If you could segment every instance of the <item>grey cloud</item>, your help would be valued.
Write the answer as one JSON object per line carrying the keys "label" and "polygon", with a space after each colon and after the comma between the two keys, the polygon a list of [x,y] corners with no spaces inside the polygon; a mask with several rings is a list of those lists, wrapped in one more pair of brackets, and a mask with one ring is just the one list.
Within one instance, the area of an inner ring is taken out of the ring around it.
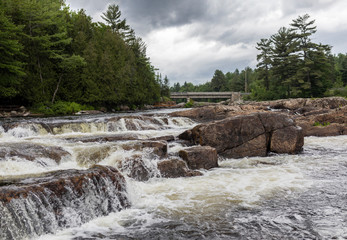
{"label": "grey cloud", "polygon": [[174,1],[170,0],[149,0],[145,1],[141,0],[134,0],[130,1],[124,0],[118,0],[121,9],[124,13],[124,15],[131,22],[135,25],[135,29],[141,33],[145,33],[155,28],[162,28],[174,26],[179,26],[183,25],[188,24],[195,21],[199,21],[204,18],[208,9],[207,2],[199,0],[178,0]]}
{"label": "grey cloud", "polygon": [[[173,57],[158,53],[151,57],[155,66],[160,68],[163,74],[168,74],[172,82],[183,81],[203,82],[209,80],[216,68],[225,71],[232,71],[236,68],[241,69],[248,65],[254,67],[256,58],[255,43],[262,38],[268,38],[283,26],[288,26],[293,19],[300,15],[307,13],[311,15],[312,19],[316,19],[318,31],[315,37],[314,41],[332,45],[334,53],[346,51],[343,39],[346,39],[347,31],[343,26],[347,25],[345,18],[347,6],[345,0],[266,0],[262,1],[256,0],[112,0],[88,0],[67,0],[73,8],[85,8],[88,14],[92,16],[94,20],[100,20],[99,15],[106,10],[108,4],[114,3],[119,5],[122,15],[135,30],[137,34],[145,39],[149,48],[164,50],[165,42],[158,43],[158,32],[165,33],[164,29],[177,26],[179,30],[174,33],[181,34],[180,29],[184,29],[180,40],[187,41],[198,39],[199,43],[206,44],[216,43],[214,52],[221,54],[220,49],[230,46],[237,46],[237,50],[228,54],[239,56],[240,51],[247,52],[242,59],[223,57],[221,61],[217,56],[212,60],[205,56],[203,49],[199,54],[197,64],[185,71],[186,64],[176,60],[167,65],[167,60]],[[334,19],[336,30],[331,30],[329,22]],[[155,34],[155,41],[151,42]],[[213,54],[211,49],[208,54]],[[192,56],[190,52],[186,55]],[[246,45],[251,47],[241,47]]]}

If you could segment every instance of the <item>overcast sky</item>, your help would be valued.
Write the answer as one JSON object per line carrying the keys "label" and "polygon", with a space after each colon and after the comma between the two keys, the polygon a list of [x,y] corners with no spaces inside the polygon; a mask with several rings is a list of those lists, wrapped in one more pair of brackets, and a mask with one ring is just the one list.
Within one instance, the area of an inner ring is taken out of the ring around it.
{"label": "overcast sky", "polygon": [[106,11],[108,5],[113,3],[118,4],[122,13],[122,17],[127,19],[128,24],[133,28],[138,36],[142,37],[147,45],[147,54],[150,58],[153,65],[158,68],[161,73],[168,76],[171,85],[176,82],[184,83],[186,81],[198,84],[210,81],[216,69],[221,69],[224,73],[237,69],[243,69],[247,66],[254,68],[257,64],[256,59],[257,51],[255,47],[257,42],[262,38],[268,38],[283,26],[288,27],[292,20],[307,13],[316,20],[317,32],[313,37],[314,42],[332,45],[332,50],[334,54],[347,52],[347,0],[199,0],[66,0],[67,4],[74,10],[85,9],[88,15],[92,16],[94,21],[101,21],[101,14]]}

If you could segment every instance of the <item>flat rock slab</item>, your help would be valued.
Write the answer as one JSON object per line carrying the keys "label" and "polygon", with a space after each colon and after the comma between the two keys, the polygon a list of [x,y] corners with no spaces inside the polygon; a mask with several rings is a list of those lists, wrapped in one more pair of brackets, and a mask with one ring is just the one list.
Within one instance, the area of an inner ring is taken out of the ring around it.
{"label": "flat rock slab", "polygon": [[31,161],[33,161],[38,158],[48,158],[52,159],[59,164],[62,158],[66,156],[70,156],[70,153],[66,151],[60,147],[51,146],[47,146],[31,143],[19,142],[21,143],[4,143],[0,144],[0,160],[10,157],[17,157],[25,159]]}

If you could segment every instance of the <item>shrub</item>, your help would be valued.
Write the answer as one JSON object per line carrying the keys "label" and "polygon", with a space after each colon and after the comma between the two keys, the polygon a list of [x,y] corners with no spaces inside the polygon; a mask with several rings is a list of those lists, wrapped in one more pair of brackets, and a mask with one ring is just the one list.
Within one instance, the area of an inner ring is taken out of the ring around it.
{"label": "shrub", "polygon": [[194,103],[194,102],[191,98],[184,106],[185,108],[189,108],[193,107]]}
{"label": "shrub", "polygon": [[321,123],[317,121],[317,122],[314,123],[313,126],[323,126],[323,127],[331,125],[330,124],[330,122],[325,122]]}
{"label": "shrub", "polygon": [[85,105],[81,105],[77,103],[73,102],[71,102],[57,101],[57,102],[53,104],[49,103],[42,103],[33,107],[32,112],[39,113],[41,113],[45,115],[68,115],[73,114],[82,110],[93,110],[93,107]]}

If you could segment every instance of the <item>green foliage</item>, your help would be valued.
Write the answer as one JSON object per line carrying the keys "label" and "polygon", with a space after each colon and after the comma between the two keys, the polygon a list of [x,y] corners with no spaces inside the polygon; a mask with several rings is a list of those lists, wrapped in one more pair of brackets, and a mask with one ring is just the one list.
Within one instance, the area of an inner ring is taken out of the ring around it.
{"label": "green foliage", "polygon": [[194,102],[191,98],[184,106],[186,108],[192,108],[194,106]]}
{"label": "green foliage", "polygon": [[343,88],[335,88],[329,89],[329,90],[325,92],[325,96],[329,97],[332,96],[339,96],[347,98],[347,86]]}
{"label": "green foliage", "polygon": [[314,126],[318,126],[325,127],[330,125],[330,122],[325,122],[321,123],[317,121],[312,125]]}
{"label": "green foliage", "polygon": [[71,102],[57,101],[57,102],[53,104],[49,103],[44,103],[36,105],[32,110],[33,112],[48,115],[68,115],[73,114],[82,110],[91,110],[95,109],[91,106],[78,104],[79,103]]}
{"label": "green foliage", "polygon": [[216,70],[213,77],[211,81],[211,87],[214,92],[220,92],[228,90],[227,85],[227,81],[224,74],[221,70]]}
{"label": "green foliage", "polygon": [[[168,96],[168,78],[164,79],[163,85],[166,89],[162,88],[155,76],[155,69],[151,64],[146,54],[146,45],[134,32],[122,17],[118,5],[110,5],[103,15],[106,24],[93,22],[83,9],[76,12],[71,11],[62,0],[45,1],[41,0],[13,0],[0,2],[0,100],[7,102],[16,101],[22,104],[32,105],[44,102],[71,102],[86,104],[112,109],[124,104],[135,107],[153,103],[159,100],[160,96]],[[60,107],[52,112],[66,112],[64,107]]]}
{"label": "green foliage", "polygon": [[262,80],[262,84],[267,91],[274,92],[271,97],[267,94],[257,85],[257,89],[253,89],[253,91],[262,91],[253,95],[257,99],[264,97],[264,100],[270,98],[308,97],[320,97],[324,96],[324,92],[333,85],[333,70],[334,60],[330,52],[331,47],[326,45],[313,43],[311,37],[316,31],[316,26],[313,25],[315,21],[309,19],[310,15],[306,14],[295,19],[290,23],[291,28],[281,27],[279,31],[268,39],[263,39],[257,44],[257,48],[261,53],[257,56],[258,64],[259,79]]}
{"label": "green foliage", "polygon": [[0,8],[0,69],[0,99],[8,98],[11,99],[19,94],[19,87],[23,80],[23,77],[25,74],[23,67],[25,63],[20,60],[20,58],[23,54],[22,53],[23,46],[19,41],[19,33],[23,27],[17,26],[5,15],[4,11]]}

